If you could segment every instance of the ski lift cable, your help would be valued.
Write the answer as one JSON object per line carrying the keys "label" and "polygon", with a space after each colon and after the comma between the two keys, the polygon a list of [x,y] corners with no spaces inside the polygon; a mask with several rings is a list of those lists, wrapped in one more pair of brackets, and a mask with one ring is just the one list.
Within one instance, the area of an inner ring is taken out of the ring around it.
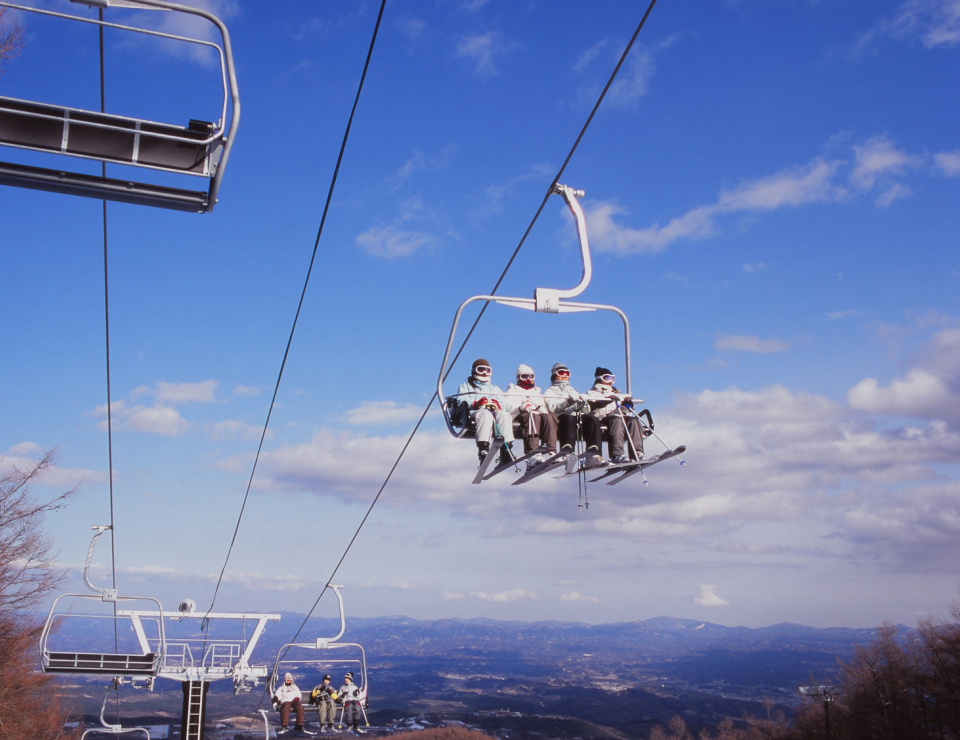
{"label": "ski lift cable", "polygon": [[[110,360],[108,253],[108,227],[107,202],[105,198],[102,202],[102,217],[104,276],[105,355],[106,363],[107,416],[108,434],[108,468],[111,553],[112,589],[117,590],[113,475],[112,452],[112,410]],[[105,68],[103,8],[98,8],[98,16],[101,23],[99,27],[99,72],[101,113],[105,112]],[[113,602],[115,651],[119,651],[119,642],[117,618],[117,603]],[[119,682],[114,685],[116,704],[117,720],[119,723]],[[106,180],[106,162],[101,160],[101,177]],[[103,702],[105,709],[107,696]]]}
{"label": "ski lift cable", "polygon": [[[221,583],[235,544],[270,421],[286,364],[318,251],[319,245],[350,132],[376,41],[386,2],[382,0],[357,91],[346,127],[324,206],[304,284],[284,353],[270,404],[237,522],[223,567],[219,575],[212,600],[207,615],[213,611]],[[202,625],[206,627],[208,621],[205,617]]]}
{"label": "ski lift cable", "polygon": [[[652,10],[657,0],[651,0],[645,12],[572,147],[559,171],[551,183],[540,205],[490,293],[494,295],[500,286],[541,213],[577,149],[604,98],[615,79]],[[291,642],[295,642],[333,580],[367,520],[420,427],[437,396],[435,390],[413,429],[342,555],[316,600]],[[489,304],[485,302],[454,357],[447,372],[448,376],[467,344]]]}

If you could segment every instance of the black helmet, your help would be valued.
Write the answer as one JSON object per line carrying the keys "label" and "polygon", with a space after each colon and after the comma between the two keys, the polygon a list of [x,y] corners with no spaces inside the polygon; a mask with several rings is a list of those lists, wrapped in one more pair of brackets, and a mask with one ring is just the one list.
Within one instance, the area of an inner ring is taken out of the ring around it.
{"label": "black helmet", "polygon": [[327,674],[323,676],[322,680],[324,681],[331,680],[331,675],[329,674]]}

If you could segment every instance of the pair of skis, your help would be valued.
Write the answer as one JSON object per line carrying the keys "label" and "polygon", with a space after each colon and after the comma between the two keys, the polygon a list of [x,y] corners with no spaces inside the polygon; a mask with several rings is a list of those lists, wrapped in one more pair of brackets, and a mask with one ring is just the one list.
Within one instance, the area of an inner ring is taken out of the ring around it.
{"label": "pair of skis", "polygon": [[672,450],[668,450],[649,458],[618,464],[607,464],[600,476],[590,479],[589,482],[595,482],[615,476],[620,476],[606,482],[607,485],[615,485],[632,476],[660,462],[681,455],[686,449],[686,445],[681,445]]}

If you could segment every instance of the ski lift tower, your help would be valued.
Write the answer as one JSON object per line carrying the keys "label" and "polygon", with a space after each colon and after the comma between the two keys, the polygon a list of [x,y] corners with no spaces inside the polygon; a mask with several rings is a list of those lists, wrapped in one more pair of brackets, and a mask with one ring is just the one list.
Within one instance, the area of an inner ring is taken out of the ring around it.
{"label": "ski lift tower", "polygon": [[118,610],[118,617],[130,618],[142,650],[146,653],[151,652],[150,640],[142,626],[143,621],[170,621],[199,620],[206,623],[252,621],[257,623],[249,636],[235,637],[218,637],[208,628],[207,637],[199,638],[167,639],[163,658],[157,670],[157,677],[181,682],[183,694],[181,740],[203,740],[207,693],[211,682],[232,678],[234,694],[250,692],[268,673],[267,665],[250,665],[251,656],[269,621],[280,621],[280,614],[236,612],[197,612],[193,601],[188,599],[181,602],[178,611]]}

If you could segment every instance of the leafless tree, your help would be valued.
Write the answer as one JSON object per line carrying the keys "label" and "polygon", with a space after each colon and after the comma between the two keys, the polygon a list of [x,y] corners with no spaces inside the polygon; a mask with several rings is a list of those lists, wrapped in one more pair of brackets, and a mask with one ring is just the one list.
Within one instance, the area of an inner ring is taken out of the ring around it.
{"label": "leafless tree", "polygon": [[0,8],[0,63],[18,55],[23,43],[23,29],[12,16],[9,8]]}
{"label": "leafless tree", "polygon": [[14,466],[0,477],[0,614],[19,618],[36,606],[63,578],[63,573],[50,565],[50,541],[43,529],[43,521],[46,514],[64,506],[76,488],[46,501],[39,501],[31,492],[31,485],[54,464],[55,452],[50,450],[38,463],[23,469]]}
{"label": "leafless tree", "polygon": [[51,543],[43,528],[44,516],[66,504],[74,489],[48,500],[40,500],[31,493],[31,485],[54,464],[55,454],[51,450],[38,462],[23,469],[15,466],[0,477],[0,740],[24,739],[53,740],[62,736],[67,710],[55,685],[44,675],[37,671],[36,644],[39,632],[39,625],[32,612],[65,575],[52,566],[50,560]]}

